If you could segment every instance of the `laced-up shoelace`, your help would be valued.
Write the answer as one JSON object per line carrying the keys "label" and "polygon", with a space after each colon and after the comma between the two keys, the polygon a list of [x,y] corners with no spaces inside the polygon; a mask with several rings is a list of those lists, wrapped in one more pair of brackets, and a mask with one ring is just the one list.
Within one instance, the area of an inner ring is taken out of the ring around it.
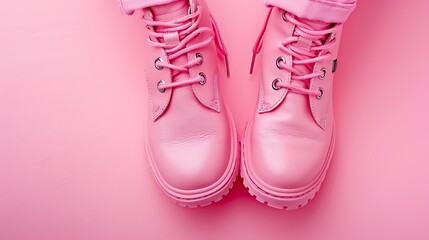
{"label": "laced-up shoelace", "polygon": [[[171,64],[172,61],[183,55],[207,45],[214,39],[214,33],[209,27],[198,27],[201,20],[201,8],[197,7],[196,11],[192,12],[190,7],[187,15],[170,21],[158,21],[147,19],[144,20],[149,30],[149,36],[148,41],[151,46],[158,47],[165,49],[169,62],[164,62],[161,58],[157,58],[154,63],[156,68],[159,70],[166,68],[172,70],[172,76],[173,80],[179,73],[189,73],[189,69],[197,65],[203,64],[203,57],[201,54],[197,54],[195,58],[180,66]],[[159,82],[158,87],[158,91],[163,92],[169,88],[175,88],[196,83],[205,84],[206,78],[203,72],[194,77],[170,83]],[[179,44],[170,45],[164,42],[156,41],[152,39],[163,39],[165,35],[171,33],[177,33],[179,38]],[[205,39],[196,43],[187,44],[200,34],[204,34]]]}
{"label": "laced-up shoelace", "polygon": [[[325,43],[328,34],[331,34],[336,32],[340,24],[336,24],[330,28],[325,30],[317,30],[308,24],[295,18],[292,14],[283,11],[283,19],[292,23],[295,25],[294,34],[286,38],[281,44],[280,49],[288,54],[292,56],[292,66],[286,65],[284,57],[277,58],[276,63],[277,67],[285,70],[291,72],[291,80],[297,80],[302,81],[311,79],[315,77],[324,78],[326,74],[326,69],[317,72],[313,72],[313,67],[315,63],[319,62],[331,57],[330,49],[335,43],[336,39],[334,38]],[[313,96],[320,97],[324,94],[319,90],[311,90],[306,88],[283,82],[279,79],[275,79],[273,82],[273,89],[278,90],[281,88],[286,88],[295,93],[312,95]],[[261,50],[261,41],[266,28],[271,11],[270,11],[263,30],[254,48],[254,57]],[[299,40],[300,36],[311,41],[311,46],[306,50],[295,45]],[[302,71],[297,68],[298,64],[304,66],[307,71]],[[253,69],[254,59],[252,60],[251,73]],[[323,50],[329,50],[324,53],[320,54]]]}

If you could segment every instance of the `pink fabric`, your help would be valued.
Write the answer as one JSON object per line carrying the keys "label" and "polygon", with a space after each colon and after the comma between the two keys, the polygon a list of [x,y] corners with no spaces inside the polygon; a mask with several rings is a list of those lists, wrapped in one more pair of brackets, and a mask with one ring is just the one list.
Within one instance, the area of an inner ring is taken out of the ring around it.
{"label": "pink fabric", "polygon": [[129,15],[133,14],[134,11],[138,9],[146,8],[152,6],[160,5],[170,3],[178,0],[117,0],[119,5],[122,12]]}
{"label": "pink fabric", "polygon": [[[356,0],[264,0],[267,6],[275,6],[286,10],[300,17],[315,20],[326,22],[344,22],[355,8],[356,4]],[[173,2],[178,0],[117,0],[122,12],[131,15],[135,10],[153,6],[165,4]]]}
{"label": "pink fabric", "polygon": [[299,17],[314,20],[326,22],[344,22],[355,8],[356,4],[356,0],[298,0],[265,0],[265,4],[268,6],[273,6],[281,8],[298,16]]}

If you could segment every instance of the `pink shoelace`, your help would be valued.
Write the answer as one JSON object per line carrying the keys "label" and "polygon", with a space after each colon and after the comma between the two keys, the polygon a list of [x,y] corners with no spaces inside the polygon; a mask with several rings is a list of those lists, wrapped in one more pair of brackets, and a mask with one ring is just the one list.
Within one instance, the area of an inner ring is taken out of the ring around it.
{"label": "pink shoelace", "polygon": [[[284,57],[277,58],[276,63],[277,67],[290,72],[291,74],[291,80],[303,81],[311,79],[315,77],[323,78],[326,74],[326,70],[315,72],[313,72],[313,67],[315,63],[325,60],[331,56],[329,49],[335,44],[336,38],[334,37],[330,39],[327,36],[336,32],[340,24],[334,24],[331,28],[324,30],[317,30],[305,22],[301,21],[291,14],[284,11],[283,14],[283,19],[294,24],[295,26],[294,34],[286,38],[281,44],[280,49],[291,56],[292,56],[292,66],[286,65]],[[301,94],[306,94],[318,97],[324,94],[319,90],[312,90],[302,87],[297,86],[291,83],[285,83],[278,79],[273,80],[273,89],[278,90],[281,88],[286,88],[293,92]],[[267,26],[268,21],[272,11],[272,8],[268,14],[264,27],[253,49],[253,56],[251,70],[252,74],[256,54],[261,50],[262,44],[262,39]],[[308,50],[299,47],[294,44],[299,41],[300,37],[311,40],[311,45]],[[306,71],[298,70],[297,65],[303,65]]]}
{"label": "pink shoelace", "polygon": [[[229,76],[229,68],[227,60],[227,52],[220,34],[216,23],[212,17],[212,20],[214,31],[208,27],[200,27],[201,15],[202,10],[201,7],[196,6],[195,11],[191,11],[194,5],[191,5],[187,15],[170,21],[157,21],[149,19],[144,19],[146,25],[149,30],[149,37],[147,40],[151,46],[163,48],[167,54],[168,62],[164,62],[161,58],[157,58],[154,63],[156,68],[159,70],[166,68],[172,70],[172,79],[174,80],[177,75],[181,73],[189,73],[190,68],[199,65],[203,63],[203,58],[202,54],[197,53],[194,59],[187,61],[184,65],[180,66],[170,63],[179,57],[197,49],[199,49],[211,43],[215,36],[216,37],[215,41],[219,51],[225,56],[228,74]],[[191,78],[170,83],[166,83],[161,80],[158,84],[158,90],[163,93],[166,89],[179,87],[196,83],[204,85],[207,80],[204,73],[200,73],[196,76]],[[166,34],[171,34],[178,40],[178,44],[169,44],[164,42],[153,40],[165,39]],[[194,43],[189,42],[199,35],[205,36],[203,41],[201,41]]]}

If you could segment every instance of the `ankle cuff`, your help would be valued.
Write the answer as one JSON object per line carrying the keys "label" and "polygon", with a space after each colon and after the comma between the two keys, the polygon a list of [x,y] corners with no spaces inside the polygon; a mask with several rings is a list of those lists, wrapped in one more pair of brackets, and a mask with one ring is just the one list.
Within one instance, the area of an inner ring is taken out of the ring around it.
{"label": "ankle cuff", "polygon": [[133,14],[135,10],[141,9],[154,6],[159,5],[167,4],[179,0],[117,0],[120,9],[124,14],[131,15]]}
{"label": "ankle cuff", "polygon": [[321,0],[298,0],[300,1],[292,0],[265,0],[265,4],[268,6],[278,7],[292,13],[300,18],[304,18],[312,20],[325,22],[330,23],[341,23],[346,21],[349,16],[356,6],[356,2],[350,3],[341,3],[333,1]]}

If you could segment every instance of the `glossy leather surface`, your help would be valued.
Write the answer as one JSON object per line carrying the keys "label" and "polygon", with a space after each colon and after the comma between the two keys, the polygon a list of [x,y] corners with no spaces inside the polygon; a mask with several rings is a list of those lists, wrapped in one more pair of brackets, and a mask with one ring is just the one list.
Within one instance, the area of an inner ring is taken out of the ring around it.
{"label": "glossy leather surface", "polygon": [[[222,99],[219,90],[219,82],[226,80],[225,71],[219,69],[218,64],[221,59],[218,53],[216,44],[213,39],[209,44],[189,52],[175,59],[170,63],[180,66],[196,58],[197,52],[203,56],[203,63],[193,67],[186,73],[181,73],[173,77],[171,69],[157,69],[154,64],[157,58],[162,58],[163,61],[169,61],[167,54],[163,48],[147,46],[144,57],[148,60],[145,69],[145,78],[149,108],[146,125],[146,147],[154,174],[158,182],[166,193],[176,201],[187,206],[207,205],[218,198],[220,193],[232,184],[236,167],[238,143],[236,137],[236,132],[233,121]],[[177,1],[166,5],[143,9],[144,18],[160,21],[166,21],[188,15],[189,1]],[[196,83],[175,88],[169,88],[159,92],[158,85],[161,80],[165,83],[179,82],[196,76],[200,73],[204,73],[207,79],[204,84]],[[207,27],[213,30],[211,17],[205,2],[201,0],[195,3],[202,11],[199,27]],[[201,34],[191,40],[188,45],[208,38]],[[219,67],[224,67],[223,62]],[[213,35],[218,34],[214,30]],[[146,37],[150,37],[146,32]]]}
{"label": "glossy leather surface", "polygon": [[258,105],[253,118],[249,121],[243,142],[247,145],[244,152],[245,160],[244,168],[250,179],[262,192],[270,194],[275,197],[293,197],[305,193],[319,183],[320,176],[324,173],[329,162],[332,149],[334,121],[332,107],[332,92],[333,62],[336,58],[341,29],[335,34],[328,36],[327,42],[336,38],[335,45],[330,49],[331,57],[314,65],[314,72],[319,71],[323,68],[327,70],[324,79],[316,77],[306,83],[292,80],[292,84],[316,90],[320,88],[324,89],[323,97],[319,99],[314,96],[295,93],[284,88],[274,90],[272,84],[274,79],[279,78],[283,81],[291,83],[291,73],[276,66],[276,59],[280,56],[284,57],[286,65],[292,65],[292,57],[279,49],[280,43],[293,33],[295,27],[291,22],[287,22],[282,19],[282,9],[273,7],[263,40],[260,57],[260,65],[256,65],[257,73],[260,79],[260,93]]}

